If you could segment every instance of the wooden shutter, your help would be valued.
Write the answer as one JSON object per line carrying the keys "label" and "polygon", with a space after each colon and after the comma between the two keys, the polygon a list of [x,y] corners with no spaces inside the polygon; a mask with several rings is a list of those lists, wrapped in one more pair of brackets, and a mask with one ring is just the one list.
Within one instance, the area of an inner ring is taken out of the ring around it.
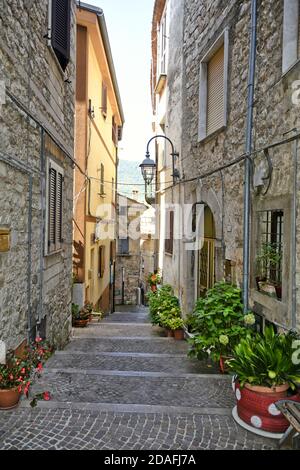
{"label": "wooden shutter", "polygon": [[107,115],[107,87],[103,81],[102,84],[102,113],[105,118]]}
{"label": "wooden shutter", "polygon": [[99,265],[98,270],[100,279],[101,278],[103,278],[105,270],[105,246],[103,245],[102,244],[99,248],[99,261],[98,259]]}
{"label": "wooden shutter", "polygon": [[65,70],[68,64],[70,57],[70,0],[52,0],[52,20],[51,43],[53,48],[63,70]]}
{"label": "wooden shutter", "polygon": [[104,166],[101,162],[100,177],[100,194],[103,195],[105,194],[104,183]]}
{"label": "wooden shutter", "polygon": [[55,168],[50,164],[49,170],[48,189],[48,252],[50,253],[59,250],[63,241],[62,235],[63,193],[63,174]]}
{"label": "wooden shutter", "polygon": [[48,248],[50,252],[55,250],[56,234],[56,229],[55,231],[56,223],[56,191],[57,171],[50,167],[49,174],[49,190],[48,213]]}
{"label": "wooden shutter", "polygon": [[224,125],[224,46],[222,46],[210,60],[207,65],[207,136],[219,129]]}
{"label": "wooden shutter", "polygon": [[173,254],[173,250],[174,230],[174,210],[173,212],[172,210],[168,212],[168,230],[166,234],[165,245],[165,249],[166,253],[171,254]]}

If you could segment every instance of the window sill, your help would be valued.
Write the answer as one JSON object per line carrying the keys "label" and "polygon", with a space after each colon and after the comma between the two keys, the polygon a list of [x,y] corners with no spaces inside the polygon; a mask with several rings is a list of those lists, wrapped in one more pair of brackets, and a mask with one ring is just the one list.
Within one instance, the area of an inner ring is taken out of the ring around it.
{"label": "window sill", "polygon": [[223,126],[216,130],[212,133],[205,136],[204,137],[202,136],[198,138],[198,143],[203,144],[204,144],[210,141],[216,137],[220,133],[225,131],[227,127],[228,126],[224,125]]}
{"label": "window sill", "polygon": [[169,257],[173,257],[173,253],[167,252],[165,252],[165,255]]}
{"label": "window sill", "polygon": [[48,257],[47,258],[54,255],[61,254],[62,254],[63,250],[61,247],[60,249],[57,249],[59,250],[44,253],[44,257]]}

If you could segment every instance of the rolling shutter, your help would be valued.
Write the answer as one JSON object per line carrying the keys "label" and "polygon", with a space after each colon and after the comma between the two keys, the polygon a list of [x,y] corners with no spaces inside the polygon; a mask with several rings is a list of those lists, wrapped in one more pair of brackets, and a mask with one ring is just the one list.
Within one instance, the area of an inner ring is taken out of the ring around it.
{"label": "rolling shutter", "polygon": [[48,252],[50,253],[59,250],[63,241],[62,236],[62,230],[63,198],[63,174],[55,166],[55,168],[50,164],[49,168],[48,191]]}
{"label": "rolling shutter", "polygon": [[224,46],[222,46],[210,60],[207,65],[207,135],[211,134],[222,127],[224,124]]}
{"label": "rolling shutter", "polygon": [[65,70],[68,64],[70,57],[70,0],[52,0],[52,20],[51,43],[55,53],[58,59],[63,70]]}

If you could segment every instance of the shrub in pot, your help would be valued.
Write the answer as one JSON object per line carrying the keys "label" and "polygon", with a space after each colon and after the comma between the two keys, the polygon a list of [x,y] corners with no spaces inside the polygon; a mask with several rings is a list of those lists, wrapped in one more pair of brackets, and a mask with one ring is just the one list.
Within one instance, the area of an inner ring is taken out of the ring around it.
{"label": "shrub in pot", "polygon": [[234,349],[241,339],[248,334],[255,322],[254,314],[244,315],[240,289],[228,283],[218,282],[213,288],[209,290],[204,298],[199,298],[196,303],[194,312],[188,316],[187,323],[189,331],[194,335],[189,341],[191,347],[189,355],[202,360],[209,357],[214,361],[219,362],[220,366],[221,372],[225,372],[225,360],[231,357]]}
{"label": "shrub in pot", "polygon": [[183,329],[184,323],[183,319],[181,317],[177,316],[177,317],[167,319],[166,322],[166,327],[170,329],[173,333],[175,339],[178,340],[183,340],[184,338],[184,333]]}
{"label": "shrub in pot", "polygon": [[169,285],[165,285],[161,287],[155,292],[152,292],[148,294],[149,307],[151,323],[154,325],[158,325],[162,327],[165,327],[164,323],[167,318],[176,316],[180,316],[180,311],[179,302],[178,298],[174,295],[173,288]]}
{"label": "shrub in pot", "polygon": [[90,313],[89,309],[84,307],[80,309],[79,305],[73,303],[72,306],[72,325],[75,327],[79,327],[81,328],[86,327],[89,322],[90,314]]}
{"label": "shrub in pot", "polygon": [[243,338],[235,348],[233,358],[228,361],[228,366],[234,377],[234,389],[237,400],[237,411],[240,418],[248,424],[259,429],[276,433],[284,432],[289,426],[288,422],[276,407],[275,402],[281,399],[289,399],[300,401],[300,396],[297,390],[297,386],[300,382],[300,365],[293,362],[295,336],[291,334],[286,335],[275,333],[273,326],[268,326],[263,335],[257,334]]}

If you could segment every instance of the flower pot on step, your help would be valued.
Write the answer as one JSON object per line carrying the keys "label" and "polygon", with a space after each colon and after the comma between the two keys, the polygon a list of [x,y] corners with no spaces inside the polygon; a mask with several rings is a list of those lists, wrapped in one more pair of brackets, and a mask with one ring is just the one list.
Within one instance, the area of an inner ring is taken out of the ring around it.
{"label": "flower pot on step", "polygon": [[182,329],[176,329],[178,330],[174,330],[174,336],[175,340],[184,340],[184,330]]}
{"label": "flower pot on step", "polygon": [[16,388],[8,389],[0,389],[0,410],[8,410],[14,408],[18,405],[20,398],[21,395],[19,391],[18,392],[18,387],[14,387]]}
{"label": "flower pot on step", "polygon": [[73,324],[74,327],[77,328],[83,328],[87,327],[88,323],[89,323],[89,319],[83,319],[85,320],[80,319],[82,320],[75,320]]}
{"label": "flower pot on step", "polygon": [[174,331],[170,329],[166,329],[167,337],[171,338],[174,337]]}
{"label": "flower pot on step", "polygon": [[289,423],[275,405],[276,401],[283,399],[288,399],[300,402],[300,397],[299,392],[292,396],[288,396],[288,384],[283,385],[278,387],[272,388],[256,386],[252,386],[246,383],[242,389],[237,381],[234,386],[234,387],[237,403],[237,410],[239,418],[252,427],[269,432],[276,433],[284,433],[289,426]]}

